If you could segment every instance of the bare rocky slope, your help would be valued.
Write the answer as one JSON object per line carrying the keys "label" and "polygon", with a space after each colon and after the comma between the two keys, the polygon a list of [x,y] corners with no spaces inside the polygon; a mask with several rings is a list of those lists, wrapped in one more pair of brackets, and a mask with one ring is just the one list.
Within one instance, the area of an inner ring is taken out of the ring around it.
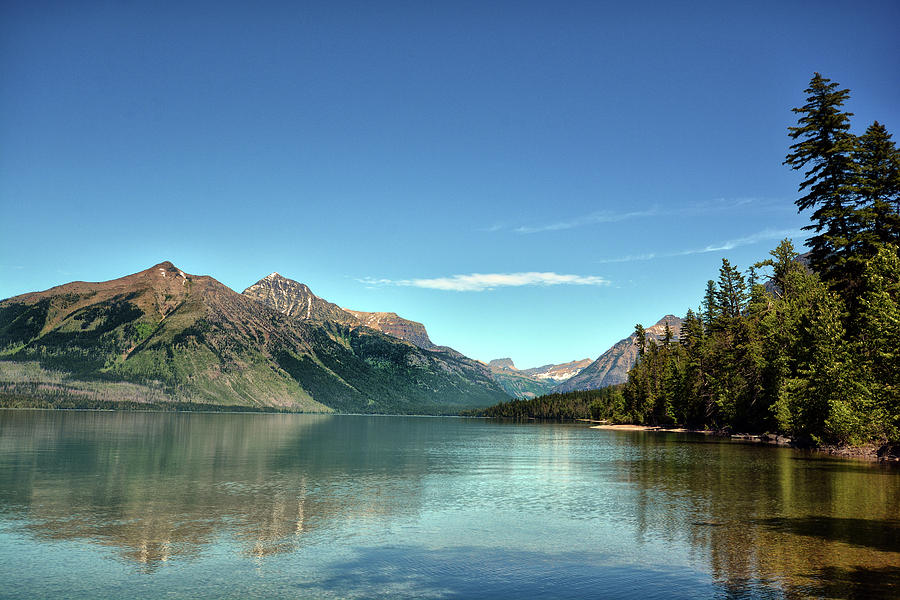
{"label": "bare rocky slope", "polygon": [[360,324],[409,342],[425,350],[434,350],[439,348],[430,339],[424,325],[421,323],[405,319],[392,312],[368,312],[345,309],[344,310],[356,318]]}

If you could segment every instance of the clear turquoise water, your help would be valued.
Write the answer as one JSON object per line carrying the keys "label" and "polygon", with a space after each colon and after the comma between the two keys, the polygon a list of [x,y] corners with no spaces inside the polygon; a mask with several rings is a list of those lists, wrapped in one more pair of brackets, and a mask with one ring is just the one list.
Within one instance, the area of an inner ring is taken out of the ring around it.
{"label": "clear turquoise water", "polygon": [[900,470],[884,465],[822,458],[787,449],[740,444],[691,435],[599,431],[579,425],[515,424],[468,419],[347,416],[0,411],[0,595],[4,598],[398,598],[805,598],[900,598]]}

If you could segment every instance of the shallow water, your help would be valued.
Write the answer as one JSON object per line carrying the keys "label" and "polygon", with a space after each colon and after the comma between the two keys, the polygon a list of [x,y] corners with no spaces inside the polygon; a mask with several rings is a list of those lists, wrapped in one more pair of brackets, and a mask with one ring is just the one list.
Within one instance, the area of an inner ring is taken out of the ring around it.
{"label": "shallow water", "polygon": [[472,419],[299,415],[124,413],[0,410],[0,597],[9,598],[54,597],[81,598],[408,597],[459,598],[863,598],[900,597],[900,470],[889,465],[824,458],[789,449],[722,441],[694,435],[592,430],[581,425],[514,424]]}

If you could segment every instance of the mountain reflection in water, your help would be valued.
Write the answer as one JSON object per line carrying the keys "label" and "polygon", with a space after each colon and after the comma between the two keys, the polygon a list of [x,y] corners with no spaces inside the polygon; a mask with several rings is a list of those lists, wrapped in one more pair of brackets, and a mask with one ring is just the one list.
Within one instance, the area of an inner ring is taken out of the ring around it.
{"label": "mountain reflection in water", "polygon": [[[72,548],[112,548],[107,559],[90,559],[101,587],[86,590],[102,593],[104,577],[132,591],[145,584],[144,595],[197,595],[198,572],[217,574],[208,595],[257,593],[263,577],[268,595],[516,597],[536,590],[553,597],[594,597],[601,588],[614,597],[900,597],[900,471],[895,466],[828,459],[787,449],[716,441],[691,435],[595,431],[576,425],[518,425],[466,419],[305,415],[255,415],[0,411],[0,543],[0,578],[19,582],[25,598],[41,581],[27,578],[14,565],[30,552],[58,551],[65,561],[75,561]],[[48,579],[65,579],[68,567],[47,563]]]}
{"label": "mountain reflection in water", "polygon": [[419,505],[426,458],[424,454],[394,451],[394,442],[403,449],[412,439],[398,440],[394,428],[384,432],[385,418],[356,421],[323,415],[242,415],[69,412],[24,411],[4,414],[2,451],[5,466],[0,477],[0,501],[9,513],[28,520],[26,527],[41,539],[83,539],[120,548],[123,555],[154,569],[164,561],[197,554],[203,546],[214,542],[222,529],[240,539],[244,553],[257,557],[294,550],[308,531],[329,527],[332,520],[364,522],[374,515],[414,513]]}

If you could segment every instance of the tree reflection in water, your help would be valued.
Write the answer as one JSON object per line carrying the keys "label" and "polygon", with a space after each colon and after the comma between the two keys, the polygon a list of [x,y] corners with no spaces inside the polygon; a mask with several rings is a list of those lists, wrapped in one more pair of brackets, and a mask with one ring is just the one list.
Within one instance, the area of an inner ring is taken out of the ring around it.
{"label": "tree reflection in water", "polygon": [[[900,597],[897,581],[900,568],[900,472],[895,465],[833,459],[789,449],[720,441],[689,434],[652,434],[638,432],[618,434],[627,438],[627,444],[641,449],[620,464],[622,478],[639,489],[636,509],[639,536],[661,536],[672,541],[686,536],[695,552],[707,558],[714,577],[737,598],[747,593],[747,582],[769,582],[790,597],[818,596],[827,593],[827,597]],[[881,594],[873,594],[872,583],[876,581]]]}

